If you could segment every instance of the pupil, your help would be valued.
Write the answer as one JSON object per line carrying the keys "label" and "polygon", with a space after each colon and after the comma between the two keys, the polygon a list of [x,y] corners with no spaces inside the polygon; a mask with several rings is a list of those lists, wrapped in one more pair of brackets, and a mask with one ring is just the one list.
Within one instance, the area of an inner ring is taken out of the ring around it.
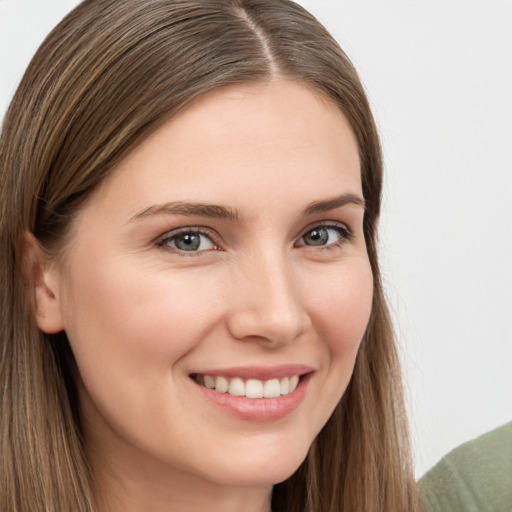
{"label": "pupil", "polygon": [[180,250],[190,251],[198,249],[200,244],[200,236],[193,234],[186,234],[176,239],[176,245]]}
{"label": "pupil", "polygon": [[326,229],[314,229],[305,237],[307,242],[311,245],[323,245],[327,243],[328,239],[328,233]]}

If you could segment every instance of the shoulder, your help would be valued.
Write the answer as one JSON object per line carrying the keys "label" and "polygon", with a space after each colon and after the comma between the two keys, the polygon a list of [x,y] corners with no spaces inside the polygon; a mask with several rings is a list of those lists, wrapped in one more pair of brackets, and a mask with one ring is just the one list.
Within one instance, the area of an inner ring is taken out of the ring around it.
{"label": "shoulder", "polygon": [[444,457],[430,470],[423,477],[420,482],[420,488],[426,512],[510,512],[512,508],[512,422],[483,435],[458,447]]}

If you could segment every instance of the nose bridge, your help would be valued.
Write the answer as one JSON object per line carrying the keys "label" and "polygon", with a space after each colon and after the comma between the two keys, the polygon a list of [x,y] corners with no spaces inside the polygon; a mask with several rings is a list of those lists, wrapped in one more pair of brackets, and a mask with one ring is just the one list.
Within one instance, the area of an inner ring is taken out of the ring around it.
{"label": "nose bridge", "polygon": [[276,345],[288,343],[305,331],[309,324],[309,318],[305,309],[299,286],[294,278],[293,261],[281,251],[277,250],[261,251],[245,260],[235,287],[234,307],[230,316],[229,325],[230,332],[238,339],[261,339]]}

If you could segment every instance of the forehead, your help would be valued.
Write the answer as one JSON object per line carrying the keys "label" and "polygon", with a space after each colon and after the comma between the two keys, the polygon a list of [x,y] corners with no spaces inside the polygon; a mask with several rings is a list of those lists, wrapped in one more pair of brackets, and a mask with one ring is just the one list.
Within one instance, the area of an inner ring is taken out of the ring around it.
{"label": "forehead", "polygon": [[319,194],[325,197],[345,192],[361,193],[360,167],[357,145],[350,126],[340,109],[316,91],[298,83],[283,80],[264,84],[230,86],[205,94],[165,122],[127,156],[106,180],[99,195],[110,194],[114,188],[136,207],[145,201],[169,201],[170,195],[179,199],[210,200],[213,193],[222,201],[245,201],[249,197],[263,201],[271,189],[308,201],[311,195]]}

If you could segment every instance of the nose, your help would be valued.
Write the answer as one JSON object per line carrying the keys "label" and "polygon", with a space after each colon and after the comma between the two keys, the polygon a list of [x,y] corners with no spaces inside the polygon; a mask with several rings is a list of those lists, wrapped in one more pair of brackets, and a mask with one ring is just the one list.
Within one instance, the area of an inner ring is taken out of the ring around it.
{"label": "nose", "polygon": [[306,332],[311,325],[311,320],[304,303],[304,297],[297,279],[295,279],[290,265],[282,258],[260,258],[252,264],[248,264],[236,279],[232,288],[233,296],[232,308],[228,317],[228,328],[232,336],[238,340],[263,342],[273,347],[277,347],[290,343]]}

